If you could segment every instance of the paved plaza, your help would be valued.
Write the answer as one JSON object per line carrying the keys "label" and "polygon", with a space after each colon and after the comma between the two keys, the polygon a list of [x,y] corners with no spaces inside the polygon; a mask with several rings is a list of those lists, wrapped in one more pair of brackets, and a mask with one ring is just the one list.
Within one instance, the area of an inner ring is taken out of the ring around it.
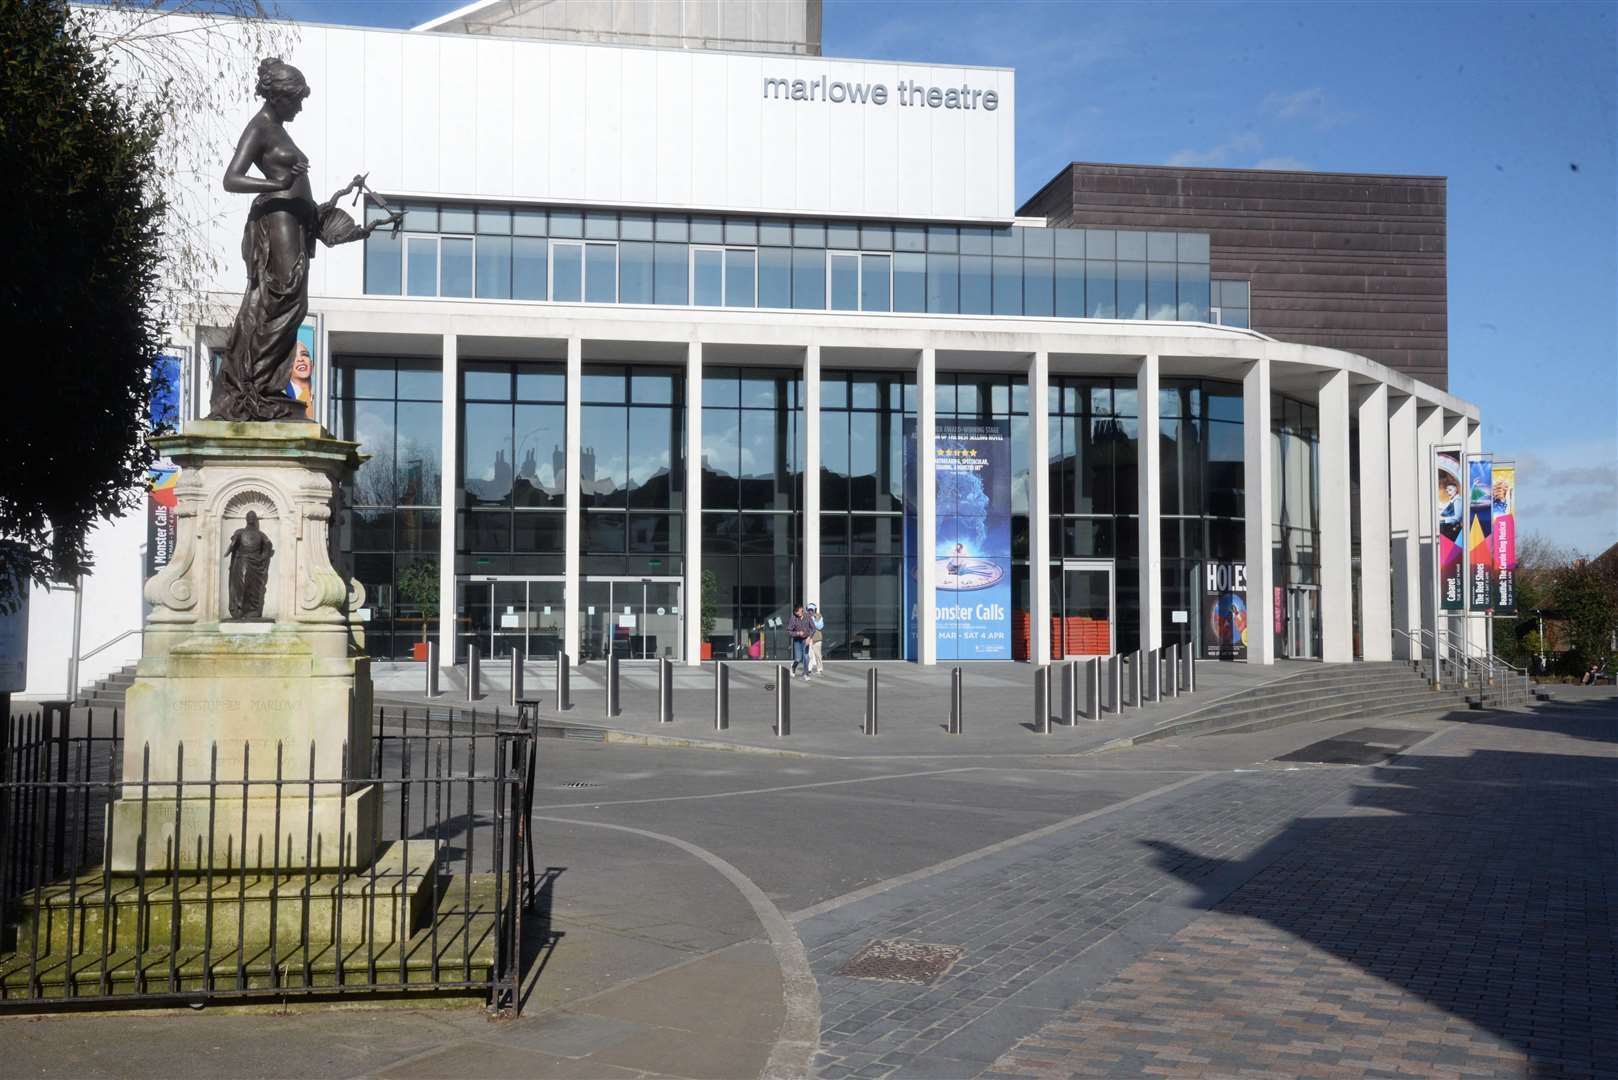
{"label": "paved plaza", "polygon": [[[1566,689],[1532,711],[1439,713],[1290,725],[1268,730],[1171,738],[1129,749],[1058,754],[935,739],[920,754],[780,756],[683,747],[545,740],[535,812],[545,884],[521,1018],[491,1021],[478,1007],[274,1007],[0,1019],[10,1076],[817,1077],[1618,1077],[1618,700],[1611,690]],[[868,970],[849,965],[875,941],[936,964]]]}

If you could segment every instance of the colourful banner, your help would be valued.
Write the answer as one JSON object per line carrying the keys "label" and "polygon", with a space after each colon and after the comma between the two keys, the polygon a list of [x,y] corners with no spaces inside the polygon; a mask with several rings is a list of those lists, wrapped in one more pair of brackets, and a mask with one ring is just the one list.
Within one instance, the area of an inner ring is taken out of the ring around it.
{"label": "colourful banner", "polygon": [[935,539],[935,638],[938,659],[1011,660],[1011,496],[1010,425],[1008,420],[976,421],[939,419],[935,439],[936,534]]}
{"label": "colourful banner", "polygon": [[1438,567],[1439,605],[1443,611],[1464,611],[1463,554],[1461,542],[1465,501],[1460,450],[1455,448],[1435,448],[1435,496],[1436,536]]}
{"label": "colourful banner", "polygon": [[1492,502],[1494,574],[1494,594],[1492,606],[1498,614],[1514,614],[1517,609],[1515,590],[1516,553],[1515,546],[1515,464],[1496,463],[1493,470]]}
{"label": "colourful banner", "polygon": [[[1247,570],[1245,562],[1211,562],[1204,563],[1204,608],[1206,623],[1203,629],[1203,658],[1220,660],[1244,660],[1248,656],[1249,620],[1246,600]],[[1281,628],[1279,621],[1275,629],[1279,632]]]}
{"label": "colourful banner", "polygon": [[1485,456],[1467,458],[1467,469],[1469,482],[1467,540],[1468,606],[1472,611],[1485,611],[1492,607],[1494,589],[1492,535],[1492,459]]}
{"label": "colourful banner", "polygon": [[316,348],[317,326],[312,318],[303,323],[299,328],[294,349],[294,358],[287,390],[288,396],[304,403],[309,418],[315,419],[314,381],[316,366]]}
{"label": "colourful banner", "polygon": [[145,576],[150,578],[164,568],[172,557],[177,538],[176,497],[175,487],[179,470],[173,467],[158,467],[148,470],[147,533]]}

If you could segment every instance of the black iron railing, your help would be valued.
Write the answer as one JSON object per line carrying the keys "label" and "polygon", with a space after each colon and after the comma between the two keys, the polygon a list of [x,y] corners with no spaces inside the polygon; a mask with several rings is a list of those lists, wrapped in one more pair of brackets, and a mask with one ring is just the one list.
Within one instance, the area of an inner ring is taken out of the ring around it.
{"label": "black iron railing", "polygon": [[268,749],[244,744],[175,747],[168,761],[155,760],[150,745],[128,754],[117,710],[72,710],[46,706],[0,724],[0,1007],[37,1009],[70,1004],[429,992],[483,992],[496,1010],[520,1008],[524,917],[537,902],[530,824],[536,747],[532,728],[487,716],[446,717],[419,710],[376,711],[366,763],[359,776],[323,776],[316,746],[275,745],[273,762],[253,760]]}

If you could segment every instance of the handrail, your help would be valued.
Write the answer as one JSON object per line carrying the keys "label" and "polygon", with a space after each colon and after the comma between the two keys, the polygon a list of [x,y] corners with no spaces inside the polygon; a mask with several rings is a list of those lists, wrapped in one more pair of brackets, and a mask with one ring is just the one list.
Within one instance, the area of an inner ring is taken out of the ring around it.
{"label": "handrail", "polygon": [[123,632],[103,644],[80,655],[79,662],[85,661],[132,635],[139,634],[144,634],[144,627],[137,627]]}

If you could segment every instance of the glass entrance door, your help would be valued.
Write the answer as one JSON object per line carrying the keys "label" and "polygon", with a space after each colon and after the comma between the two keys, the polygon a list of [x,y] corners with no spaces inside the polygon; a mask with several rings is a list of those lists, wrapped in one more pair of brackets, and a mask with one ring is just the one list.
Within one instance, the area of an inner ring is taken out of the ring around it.
{"label": "glass entrance door", "polygon": [[683,580],[679,578],[596,578],[585,578],[581,584],[581,652],[584,659],[603,659],[610,651],[623,659],[635,660],[665,658],[683,660]]}
{"label": "glass entrance door", "polygon": [[1114,563],[1109,560],[1068,560],[1062,564],[1058,591],[1052,598],[1056,614],[1052,633],[1053,653],[1058,657],[1107,656],[1115,652],[1115,606]]}
{"label": "glass entrance door", "polygon": [[457,663],[465,662],[468,644],[476,643],[483,658],[509,658],[514,646],[522,648],[528,659],[553,657],[560,650],[563,635],[564,581],[554,578],[486,578],[460,581],[457,617]]}
{"label": "glass entrance door", "polygon": [[1287,591],[1287,622],[1286,633],[1287,655],[1294,659],[1312,659],[1318,656],[1317,634],[1318,589],[1314,587],[1290,586]]}

